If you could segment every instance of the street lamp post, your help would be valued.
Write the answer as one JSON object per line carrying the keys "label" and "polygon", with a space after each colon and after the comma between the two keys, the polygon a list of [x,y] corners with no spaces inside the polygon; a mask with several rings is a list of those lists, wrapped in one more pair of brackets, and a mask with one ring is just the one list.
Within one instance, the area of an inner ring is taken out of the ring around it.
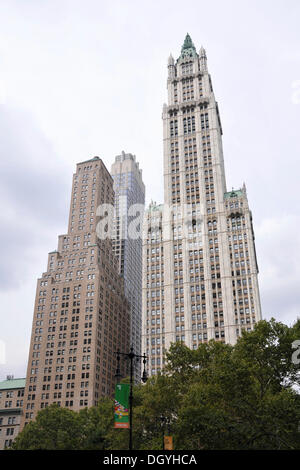
{"label": "street lamp post", "polygon": [[129,450],[132,450],[132,434],[133,412],[133,378],[134,360],[135,358],[137,363],[141,359],[143,359],[144,370],[141,379],[144,384],[147,380],[147,376],[146,367],[147,358],[146,354],[140,355],[135,354],[132,346],[129,353],[123,353],[118,350],[114,353],[117,355],[117,368],[115,376],[119,379],[121,378],[120,367],[120,356],[122,356],[126,359],[130,359],[130,383],[129,406],[129,419],[130,423],[129,432]]}

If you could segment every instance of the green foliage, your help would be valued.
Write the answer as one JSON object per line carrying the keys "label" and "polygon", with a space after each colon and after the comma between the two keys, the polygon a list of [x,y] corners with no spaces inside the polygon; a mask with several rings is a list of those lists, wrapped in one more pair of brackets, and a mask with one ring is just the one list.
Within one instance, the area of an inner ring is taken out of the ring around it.
{"label": "green foliage", "polygon": [[17,437],[12,448],[19,450],[37,450],[41,449],[46,450],[62,450],[69,449],[74,450],[81,447],[82,437],[79,414],[66,408],[60,408],[54,404],[39,412],[35,421],[28,424]]}
{"label": "green foliage", "polygon": [[[149,379],[145,385],[134,386],[133,441],[135,449],[153,450],[162,448],[163,433],[172,435],[176,449],[300,449],[300,408],[299,379],[300,365],[292,363],[292,342],[300,338],[300,320],[292,328],[273,320],[259,322],[253,331],[244,333],[235,346],[213,341],[200,345],[197,350],[191,350],[181,343],[172,344],[166,356],[166,364],[163,373]],[[53,405],[39,412],[35,422],[31,423],[19,434],[14,445],[14,449],[128,449],[129,430],[113,429],[113,400],[107,398],[100,400],[99,405],[76,413]]]}

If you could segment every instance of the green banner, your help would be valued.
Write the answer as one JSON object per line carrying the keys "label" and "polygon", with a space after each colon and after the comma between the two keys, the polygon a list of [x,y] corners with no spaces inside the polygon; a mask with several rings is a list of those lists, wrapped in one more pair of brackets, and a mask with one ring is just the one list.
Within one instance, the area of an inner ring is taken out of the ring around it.
{"label": "green banner", "polygon": [[114,428],[130,428],[129,421],[129,404],[130,384],[117,384],[115,390],[115,394],[114,417]]}

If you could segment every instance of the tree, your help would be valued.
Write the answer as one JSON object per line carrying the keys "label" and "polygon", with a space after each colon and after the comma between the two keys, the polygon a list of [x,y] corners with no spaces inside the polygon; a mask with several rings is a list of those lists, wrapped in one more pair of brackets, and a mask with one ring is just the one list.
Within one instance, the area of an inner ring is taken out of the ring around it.
{"label": "tree", "polygon": [[[191,350],[182,343],[172,344],[166,356],[166,364],[162,373],[150,378],[145,385],[136,385],[133,389],[133,437],[134,449],[154,450],[161,449],[163,432],[161,416],[168,422],[176,449],[300,449],[299,425],[300,421],[299,365],[292,362],[293,349],[291,344],[300,337],[300,320],[292,328],[273,320],[259,322],[252,331],[243,333],[234,346],[212,340],[199,346],[198,350]],[[53,405],[39,412],[35,421],[27,425],[18,436],[14,445],[14,449],[96,449],[119,450],[128,449],[129,434],[127,429],[113,429],[113,399],[103,397],[97,406],[76,412]]]}
{"label": "tree", "polygon": [[80,450],[101,450],[105,449],[109,446],[110,442],[109,434],[113,426],[114,408],[112,399],[107,398],[101,398],[97,407],[84,408],[79,413],[79,417],[81,428],[81,433],[82,439],[80,445]]}
{"label": "tree", "polygon": [[299,367],[292,362],[292,344],[295,339],[300,337],[299,321],[291,329],[273,319],[269,322],[260,321],[252,332],[245,332],[233,348],[212,341],[206,345],[201,345],[195,354],[199,359],[193,380],[182,400],[176,428],[176,440],[178,448],[237,449],[299,449],[299,441],[298,424],[300,420],[300,396],[294,387],[299,385]]}
{"label": "tree", "polygon": [[20,450],[55,450],[53,449],[62,450],[68,449],[73,450],[81,448],[82,436],[81,424],[78,413],[65,408],[61,408],[54,404],[38,412],[37,416],[35,421],[29,423],[17,437],[13,445],[13,449]]}

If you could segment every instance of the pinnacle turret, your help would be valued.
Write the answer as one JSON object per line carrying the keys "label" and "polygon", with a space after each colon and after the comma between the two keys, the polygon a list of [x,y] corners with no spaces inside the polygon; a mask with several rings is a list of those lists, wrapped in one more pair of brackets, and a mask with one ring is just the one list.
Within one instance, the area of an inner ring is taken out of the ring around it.
{"label": "pinnacle turret", "polygon": [[174,59],[172,55],[171,53],[168,59],[168,64],[169,66],[172,65],[170,66],[174,65]]}
{"label": "pinnacle turret", "polygon": [[205,57],[206,59],[206,51],[202,45],[201,46],[200,50],[199,52],[199,56],[201,57]]}

